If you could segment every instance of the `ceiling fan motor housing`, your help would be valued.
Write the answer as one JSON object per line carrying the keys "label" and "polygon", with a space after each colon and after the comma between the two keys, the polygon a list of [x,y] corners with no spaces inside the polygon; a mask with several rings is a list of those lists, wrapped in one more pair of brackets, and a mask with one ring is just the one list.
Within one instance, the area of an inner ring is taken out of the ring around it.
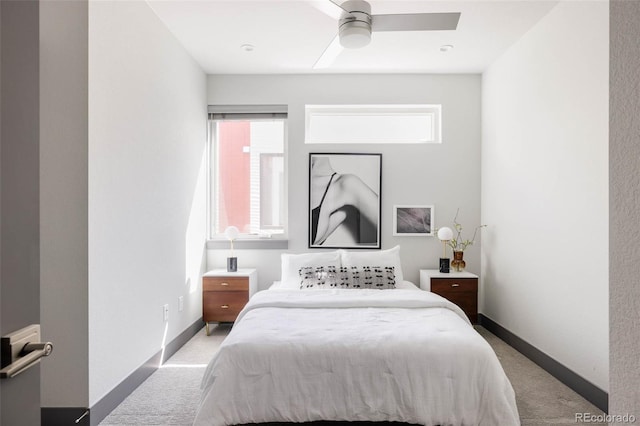
{"label": "ceiling fan motor housing", "polygon": [[340,20],[339,32],[340,42],[343,47],[348,48],[358,48],[366,46],[371,41],[371,9],[370,4],[362,0],[349,0],[341,4],[341,7],[350,13],[344,13]]}

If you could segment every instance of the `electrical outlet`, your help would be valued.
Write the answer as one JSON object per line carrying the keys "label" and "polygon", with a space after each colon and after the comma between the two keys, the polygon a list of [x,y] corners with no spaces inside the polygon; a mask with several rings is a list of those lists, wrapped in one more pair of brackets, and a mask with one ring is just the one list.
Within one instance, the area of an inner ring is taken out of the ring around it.
{"label": "electrical outlet", "polygon": [[168,322],[169,318],[169,305],[167,304],[166,303],[163,307],[163,314],[164,322]]}
{"label": "electrical outlet", "polygon": [[184,300],[183,296],[180,296],[178,301],[179,309],[180,312],[183,311],[184,307]]}

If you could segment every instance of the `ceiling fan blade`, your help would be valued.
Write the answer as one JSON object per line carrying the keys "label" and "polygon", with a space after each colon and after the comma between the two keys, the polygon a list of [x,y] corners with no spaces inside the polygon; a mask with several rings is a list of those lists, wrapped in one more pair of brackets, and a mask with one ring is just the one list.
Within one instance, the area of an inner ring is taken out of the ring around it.
{"label": "ceiling fan blade", "polygon": [[344,13],[350,13],[344,9],[337,3],[332,0],[310,0],[311,5],[322,12],[336,20],[340,19]]}
{"label": "ceiling fan blade", "polygon": [[457,12],[451,13],[429,13],[407,14],[372,15],[372,31],[427,31],[450,30],[456,30],[461,13]]}
{"label": "ceiling fan blade", "polygon": [[327,68],[332,65],[336,58],[344,49],[340,43],[339,36],[340,35],[336,35],[332,41],[324,51],[320,57],[316,62],[313,67],[315,69],[320,69]]}

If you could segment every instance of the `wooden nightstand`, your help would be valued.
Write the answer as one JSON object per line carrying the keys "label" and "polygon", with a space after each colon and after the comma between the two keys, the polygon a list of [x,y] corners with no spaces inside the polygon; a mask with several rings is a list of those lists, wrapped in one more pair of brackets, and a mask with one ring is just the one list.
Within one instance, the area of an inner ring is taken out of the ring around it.
{"label": "wooden nightstand", "polygon": [[472,323],[477,323],[478,313],[477,303],[478,297],[478,276],[472,273],[465,271],[461,272],[441,273],[437,270],[420,270],[420,289],[433,292],[442,296],[459,306],[469,318]]}
{"label": "wooden nightstand", "polygon": [[257,290],[257,271],[254,269],[241,269],[236,272],[228,272],[224,269],[209,271],[203,275],[203,319],[206,325],[206,332],[209,336],[209,322],[234,322],[238,315],[249,299]]}

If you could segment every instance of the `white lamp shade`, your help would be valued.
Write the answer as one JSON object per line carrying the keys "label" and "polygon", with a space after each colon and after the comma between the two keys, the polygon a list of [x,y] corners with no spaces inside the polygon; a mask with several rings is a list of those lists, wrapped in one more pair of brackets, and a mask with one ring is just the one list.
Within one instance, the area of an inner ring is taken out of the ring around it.
{"label": "white lamp shade", "polygon": [[234,226],[230,226],[225,229],[225,234],[227,238],[231,241],[235,240],[238,236],[239,234],[239,229]]}
{"label": "white lamp shade", "polygon": [[451,228],[447,227],[444,227],[439,229],[437,235],[439,240],[444,241],[450,241],[453,237],[453,232]]}

